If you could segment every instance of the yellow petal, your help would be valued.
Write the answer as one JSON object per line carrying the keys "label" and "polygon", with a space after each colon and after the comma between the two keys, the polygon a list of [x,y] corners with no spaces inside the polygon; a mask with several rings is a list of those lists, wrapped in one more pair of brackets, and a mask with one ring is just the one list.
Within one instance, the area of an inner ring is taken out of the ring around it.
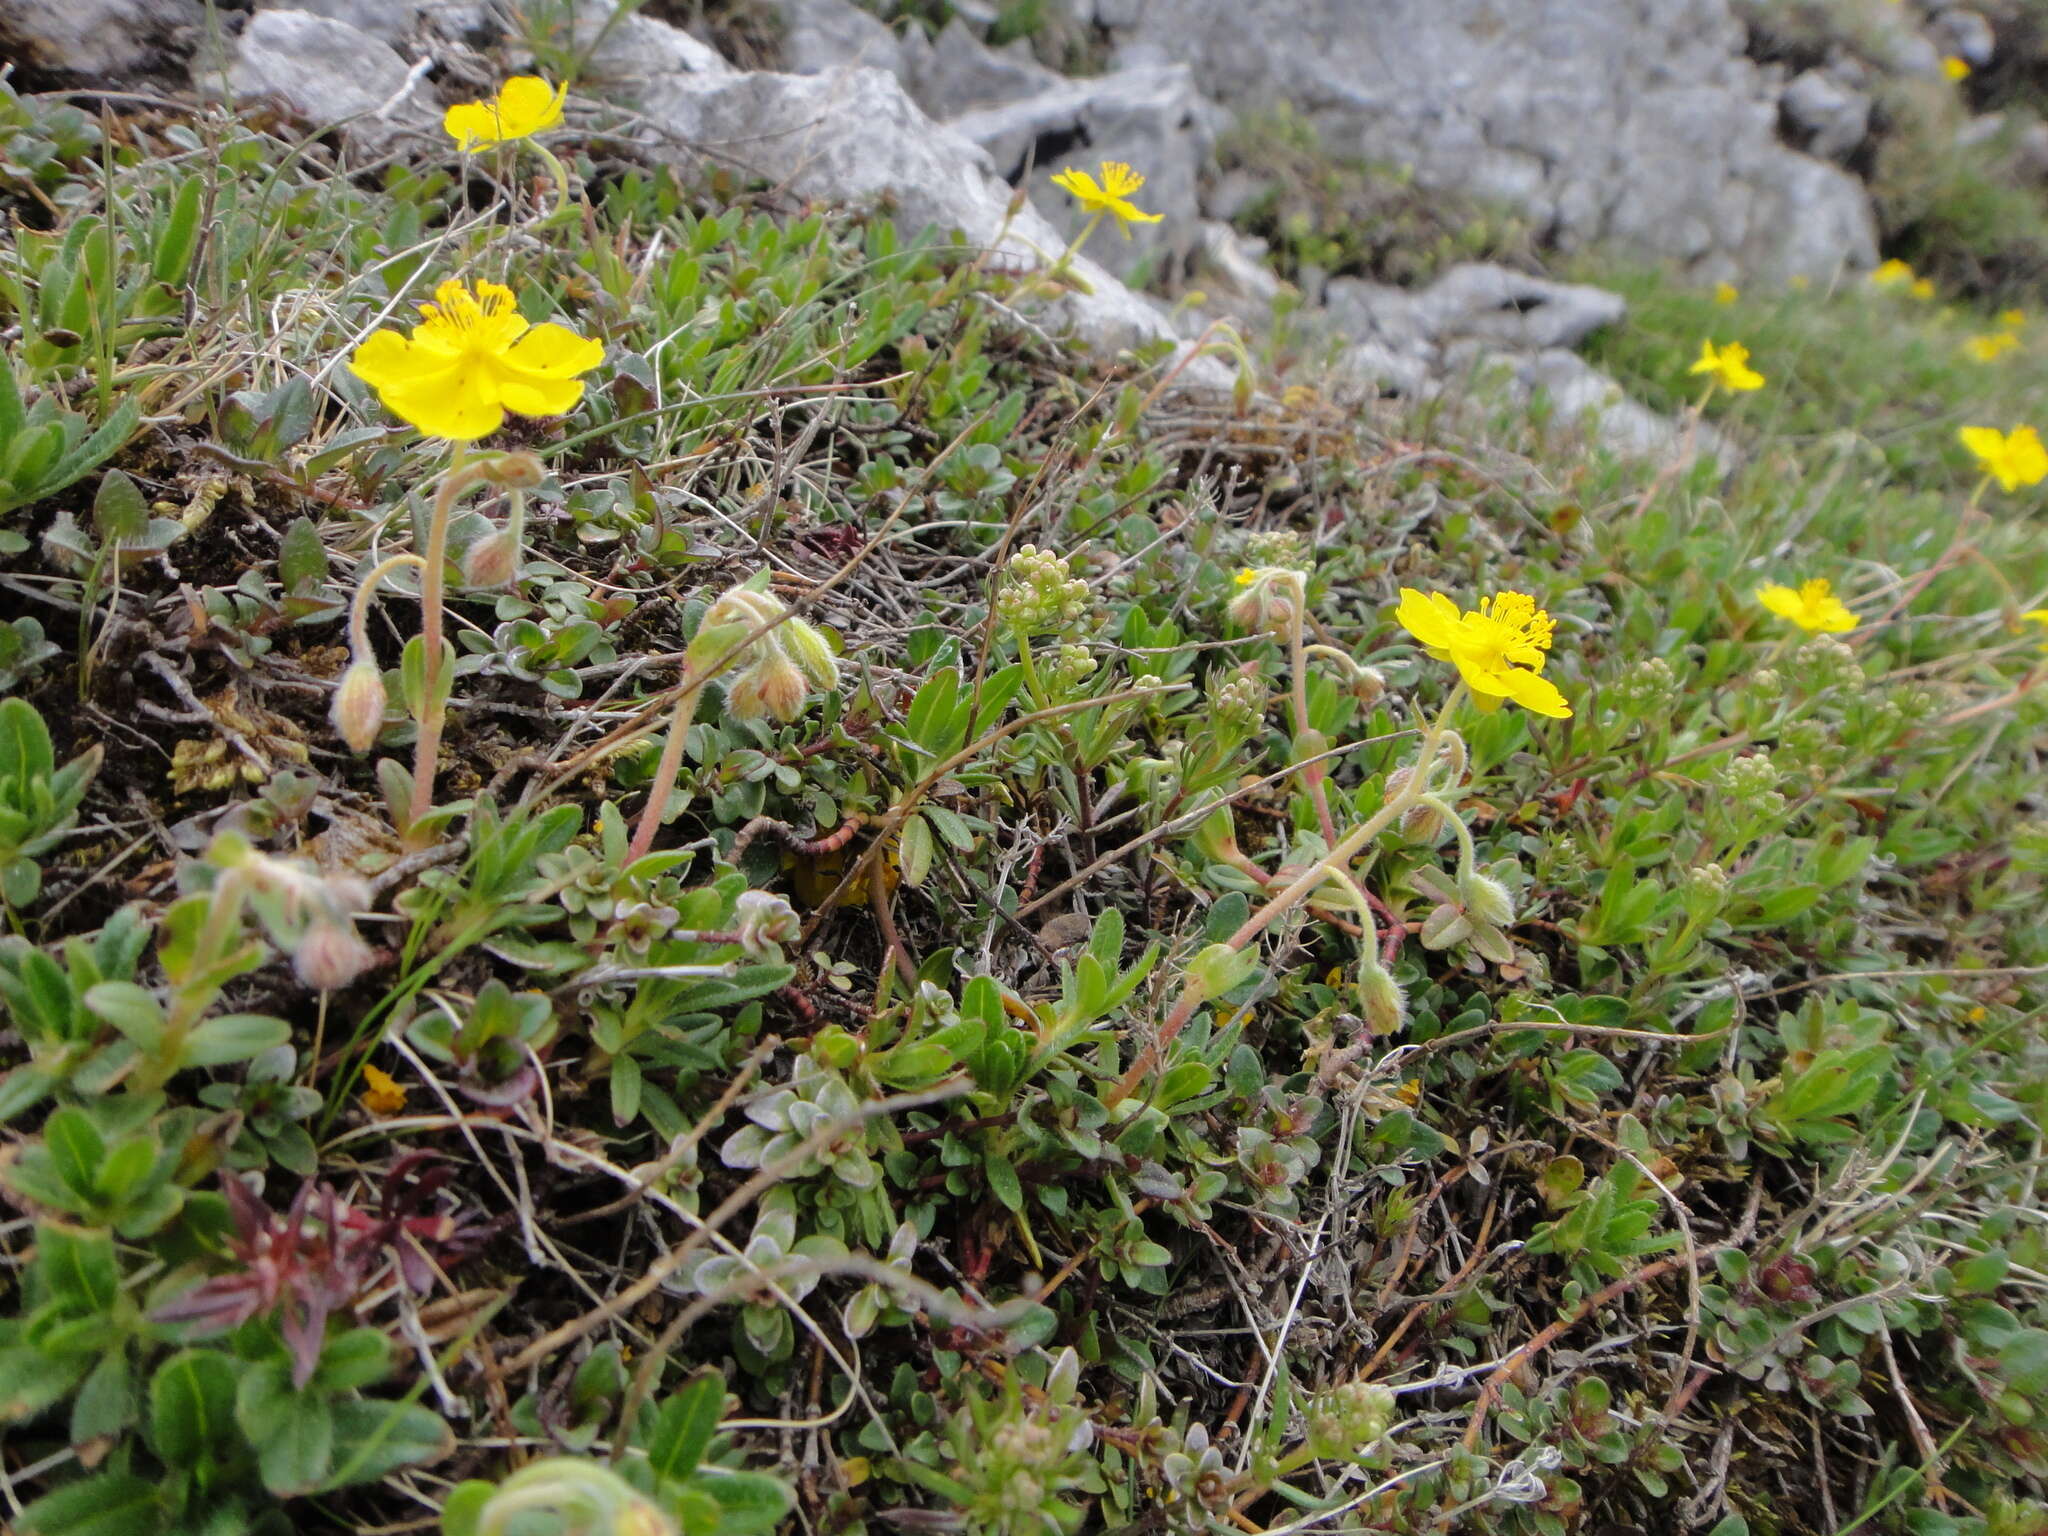
{"label": "yellow petal", "polygon": [[[395,331],[379,330],[364,340],[351,357],[350,371],[377,390],[399,385],[417,376],[429,366],[409,340]],[[437,359],[433,366],[446,366]]]}
{"label": "yellow petal", "polygon": [[1508,698],[1532,712],[1550,718],[1569,718],[1573,713],[1563,694],[1548,680],[1533,672],[1512,669],[1505,676],[1509,686]]}
{"label": "yellow petal", "polygon": [[1799,593],[1788,587],[1776,584],[1768,584],[1757,588],[1755,595],[1760,604],[1775,615],[1797,621],[1804,610]]}
{"label": "yellow petal", "polygon": [[473,441],[493,433],[503,423],[505,410],[487,370],[453,369],[449,376],[381,392],[385,406],[427,435],[451,441]]}
{"label": "yellow petal", "polygon": [[526,331],[505,353],[506,361],[523,373],[565,378],[586,372],[603,361],[604,347],[600,341],[583,337],[563,326],[551,322],[537,325]]}
{"label": "yellow petal", "polygon": [[1462,619],[1457,605],[1442,593],[1424,593],[1416,589],[1403,588],[1395,616],[1398,623],[1427,648],[1448,651],[1457,640]]}
{"label": "yellow petal", "polygon": [[567,86],[553,87],[546,80],[535,76],[520,76],[508,79],[500,89],[497,105],[506,137],[523,137],[554,127],[562,121]]}
{"label": "yellow petal", "polygon": [[461,150],[468,151],[497,144],[502,137],[498,115],[491,103],[467,102],[449,107],[444,115],[444,129]]}

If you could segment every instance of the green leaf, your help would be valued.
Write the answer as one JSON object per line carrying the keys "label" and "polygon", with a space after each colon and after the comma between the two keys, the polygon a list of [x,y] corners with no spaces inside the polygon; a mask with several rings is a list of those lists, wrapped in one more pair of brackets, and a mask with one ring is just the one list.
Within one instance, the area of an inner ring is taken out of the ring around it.
{"label": "green leaf", "polygon": [[1004,1206],[1013,1212],[1021,1214],[1024,1208],[1024,1196],[1019,1176],[1014,1166],[1006,1156],[994,1152],[985,1154],[983,1161],[990,1190]]}
{"label": "green leaf", "polygon": [[710,1494],[719,1504],[723,1517],[718,1528],[721,1536],[762,1536],[775,1530],[794,1503],[786,1485],[780,1480],[761,1473],[720,1470],[709,1469],[696,1481],[696,1487]]}
{"label": "green leaf", "polygon": [[183,1068],[222,1066],[247,1060],[290,1041],[290,1027],[285,1021],[263,1015],[225,1015],[204,1021],[189,1033],[179,1053],[179,1065]]}
{"label": "green leaf", "polygon": [[175,286],[185,280],[197,247],[205,177],[195,172],[182,182],[154,245],[151,274],[157,282]]}
{"label": "green leaf", "polygon": [[716,1432],[722,1413],[725,1394],[724,1378],[715,1371],[702,1371],[664,1401],[648,1441],[649,1465],[659,1479],[682,1482],[696,1469]]}
{"label": "green leaf", "polygon": [[0,1424],[15,1423],[30,1419],[68,1395],[94,1363],[89,1355],[53,1356],[36,1347],[24,1345],[0,1348]]}
{"label": "green leaf", "polygon": [[149,1438],[152,1449],[167,1465],[188,1470],[233,1454],[236,1369],[227,1355],[211,1349],[186,1349],[164,1361],[151,1377]]}
{"label": "green leaf", "polygon": [[934,855],[934,845],[930,826],[922,814],[913,813],[905,821],[900,836],[900,865],[903,882],[912,889],[921,889],[928,878]]}
{"label": "green leaf", "polygon": [[280,542],[278,562],[279,579],[288,593],[316,585],[325,580],[329,572],[329,559],[313,519],[301,517],[288,527]]}
{"label": "green leaf", "polygon": [[126,1473],[104,1473],[69,1484],[39,1499],[24,1510],[17,1530],[24,1536],[162,1536],[166,1511],[160,1505],[158,1484]]}
{"label": "green leaf", "polygon": [[72,1445],[81,1445],[104,1436],[113,1436],[134,1422],[136,1406],[132,1374],[125,1346],[104,1355],[87,1377],[73,1400],[69,1434]]}
{"label": "green leaf", "polygon": [[336,1488],[375,1482],[401,1467],[432,1464],[448,1457],[455,1449],[454,1435],[439,1415],[418,1404],[357,1399],[337,1402],[332,1407],[333,1454],[336,1468],[323,1487]]}
{"label": "green leaf", "polygon": [[85,1006],[98,1018],[110,1024],[143,1051],[154,1052],[160,1044],[166,1025],[164,1010],[153,993],[129,981],[105,981],[92,986],[85,995]]}
{"label": "green leaf", "polygon": [[315,1491],[327,1481],[332,1463],[336,1427],[329,1402],[293,1391],[287,1368],[280,1362],[267,1362],[244,1374],[236,1397],[235,1418],[244,1436],[256,1447],[263,1484],[273,1493],[286,1496]]}
{"label": "green leaf", "polygon": [[79,1109],[65,1108],[51,1115],[44,1128],[44,1142],[55,1170],[66,1186],[78,1196],[89,1200],[97,1196],[101,1171],[107,1155],[105,1142],[87,1116]]}
{"label": "green leaf", "polygon": [[150,519],[149,504],[141,489],[129,475],[117,469],[108,471],[102,479],[94,500],[93,523],[101,538],[108,543],[141,538],[147,530]]}
{"label": "green leaf", "polygon": [[89,1315],[111,1311],[118,1296],[120,1272],[112,1238],[105,1231],[46,1221],[37,1227],[35,1270],[54,1300],[59,1300],[72,1312]]}

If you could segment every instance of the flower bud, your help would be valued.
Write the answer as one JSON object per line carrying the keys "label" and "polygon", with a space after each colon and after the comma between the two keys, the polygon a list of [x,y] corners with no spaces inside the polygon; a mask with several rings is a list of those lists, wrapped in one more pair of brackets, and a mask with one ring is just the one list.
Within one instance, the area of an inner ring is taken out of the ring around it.
{"label": "flower bud", "polygon": [[729,681],[726,688],[728,713],[738,720],[751,720],[769,716],[781,721],[792,720],[800,713],[810,692],[804,675],[779,649],[773,649]]}
{"label": "flower bud", "polygon": [[760,956],[775,946],[796,942],[801,933],[801,920],[785,898],[767,891],[747,890],[737,898],[734,925],[740,947],[750,955]]}
{"label": "flower bud", "polygon": [[1474,871],[1464,875],[1458,882],[1458,898],[1472,914],[1490,926],[1498,928],[1507,927],[1514,922],[1515,915],[1513,899],[1505,885],[1491,877]]}
{"label": "flower bud", "polygon": [[1232,949],[1229,944],[1218,942],[1206,946],[1187,967],[1187,978],[1205,1001],[1222,997],[1250,978],[1257,968],[1257,957],[1249,952]]}
{"label": "flower bud", "polygon": [[500,529],[488,534],[471,545],[465,554],[463,562],[463,578],[466,585],[478,588],[507,586],[517,573],[518,547],[509,530]]}
{"label": "flower bud", "polygon": [[1376,1038],[1401,1033],[1407,1021],[1405,996],[1398,982],[1374,957],[1369,957],[1362,968],[1359,990],[1363,1018],[1369,1033]]}
{"label": "flower bud", "polygon": [[1243,629],[1283,636],[1290,632],[1300,609],[1304,580],[1298,571],[1277,567],[1256,567],[1240,570],[1235,578],[1240,590],[1227,607],[1227,617]]}
{"label": "flower bud", "polygon": [[479,463],[479,471],[485,480],[501,489],[522,490],[536,488],[545,478],[545,468],[537,456],[527,451],[514,451],[500,454]]}
{"label": "flower bud", "polygon": [[353,752],[361,753],[370,750],[382,728],[387,705],[387,693],[380,670],[372,659],[364,658],[352,662],[332,696],[331,717],[335,729]]}
{"label": "flower bud", "polygon": [[818,690],[829,691],[837,687],[839,676],[837,663],[828,643],[818,629],[802,619],[793,617],[787,620],[771,638],[779,639],[787,655]]}
{"label": "flower bud", "polygon": [[1400,822],[1400,831],[1404,840],[1431,847],[1440,841],[1448,829],[1448,821],[1436,806],[1419,801],[1403,813]]}
{"label": "flower bud", "polygon": [[312,922],[294,949],[292,958],[295,972],[304,985],[315,991],[333,991],[347,986],[375,961],[375,953],[347,924],[324,919]]}

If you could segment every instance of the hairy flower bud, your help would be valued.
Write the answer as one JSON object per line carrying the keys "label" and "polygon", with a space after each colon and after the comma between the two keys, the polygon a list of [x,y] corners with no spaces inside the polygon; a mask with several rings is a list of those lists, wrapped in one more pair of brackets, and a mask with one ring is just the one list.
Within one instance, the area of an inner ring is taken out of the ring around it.
{"label": "hairy flower bud", "polygon": [[375,954],[346,923],[322,919],[312,922],[292,953],[294,971],[304,985],[315,991],[333,991],[347,986],[374,962]]}
{"label": "hairy flower bud", "polygon": [[727,710],[735,719],[748,720],[770,717],[782,721],[792,720],[800,713],[810,692],[804,674],[778,649],[766,651],[759,660],[726,682]]}
{"label": "hairy flower bud", "polygon": [[1497,928],[1507,927],[1514,922],[1515,914],[1513,899],[1506,886],[1492,877],[1474,871],[1464,875],[1458,882],[1459,899],[1472,915]]}
{"label": "hairy flower bud", "polygon": [[1406,1000],[1400,985],[1375,957],[1369,957],[1362,968],[1359,991],[1363,1018],[1369,1032],[1375,1038],[1401,1033],[1407,1022]]}
{"label": "hairy flower bud", "polygon": [[331,706],[331,719],[336,730],[353,752],[361,753],[370,750],[382,728],[387,704],[387,693],[380,670],[372,659],[362,658],[351,663],[335,691]]}
{"label": "hairy flower bud", "polygon": [[479,462],[479,471],[485,480],[500,489],[531,489],[538,486],[545,477],[545,468],[537,456],[527,451],[514,451],[500,454]]}
{"label": "hairy flower bud", "polygon": [[1303,578],[1300,572],[1280,567],[1267,566],[1241,569],[1235,579],[1240,590],[1227,607],[1227,617],[1243,629],[1283,636],[1290,632],[1300,611],[1303,594]]}
{"label": "hairy flower bud", "polygon": [[478,588],[507,586],[516,576],[519,550],[509,530],[499,528],[470,545],[464,556],[462,568],[464,581],[467,586]]}
{"label": "hairy flower bud", "polygon": [[780,641],[786,653],[817,690],[826,691],[836,688],[840,678],[837,663],[828,643],[821,632],[803,619],[791,617],[768,638]]}

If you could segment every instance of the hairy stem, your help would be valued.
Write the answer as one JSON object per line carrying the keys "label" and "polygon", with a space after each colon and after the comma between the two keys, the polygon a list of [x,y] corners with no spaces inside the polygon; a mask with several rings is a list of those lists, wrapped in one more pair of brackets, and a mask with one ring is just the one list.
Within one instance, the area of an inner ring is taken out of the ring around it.
{"label": "hairy stem", "polygon": [[[1225,941],[1232,950],[1241,950],[1325,883],[1333,871],[1345,871],[1351,860],[1375,838],[1422,798],[1429,770],[1442,739],[1450,715],[1464,697],[1465,685],[1459,682],[1424,735],[1415,764],[1402,790],[1385,803],[1374,815],[1334,844],[1327,854],[1274,895]],[[1191,978],[1155,1038],[1147,1044],[1105,1099],[1112,1106],[1133,1093],[1207,997],[1200,983]]]}

